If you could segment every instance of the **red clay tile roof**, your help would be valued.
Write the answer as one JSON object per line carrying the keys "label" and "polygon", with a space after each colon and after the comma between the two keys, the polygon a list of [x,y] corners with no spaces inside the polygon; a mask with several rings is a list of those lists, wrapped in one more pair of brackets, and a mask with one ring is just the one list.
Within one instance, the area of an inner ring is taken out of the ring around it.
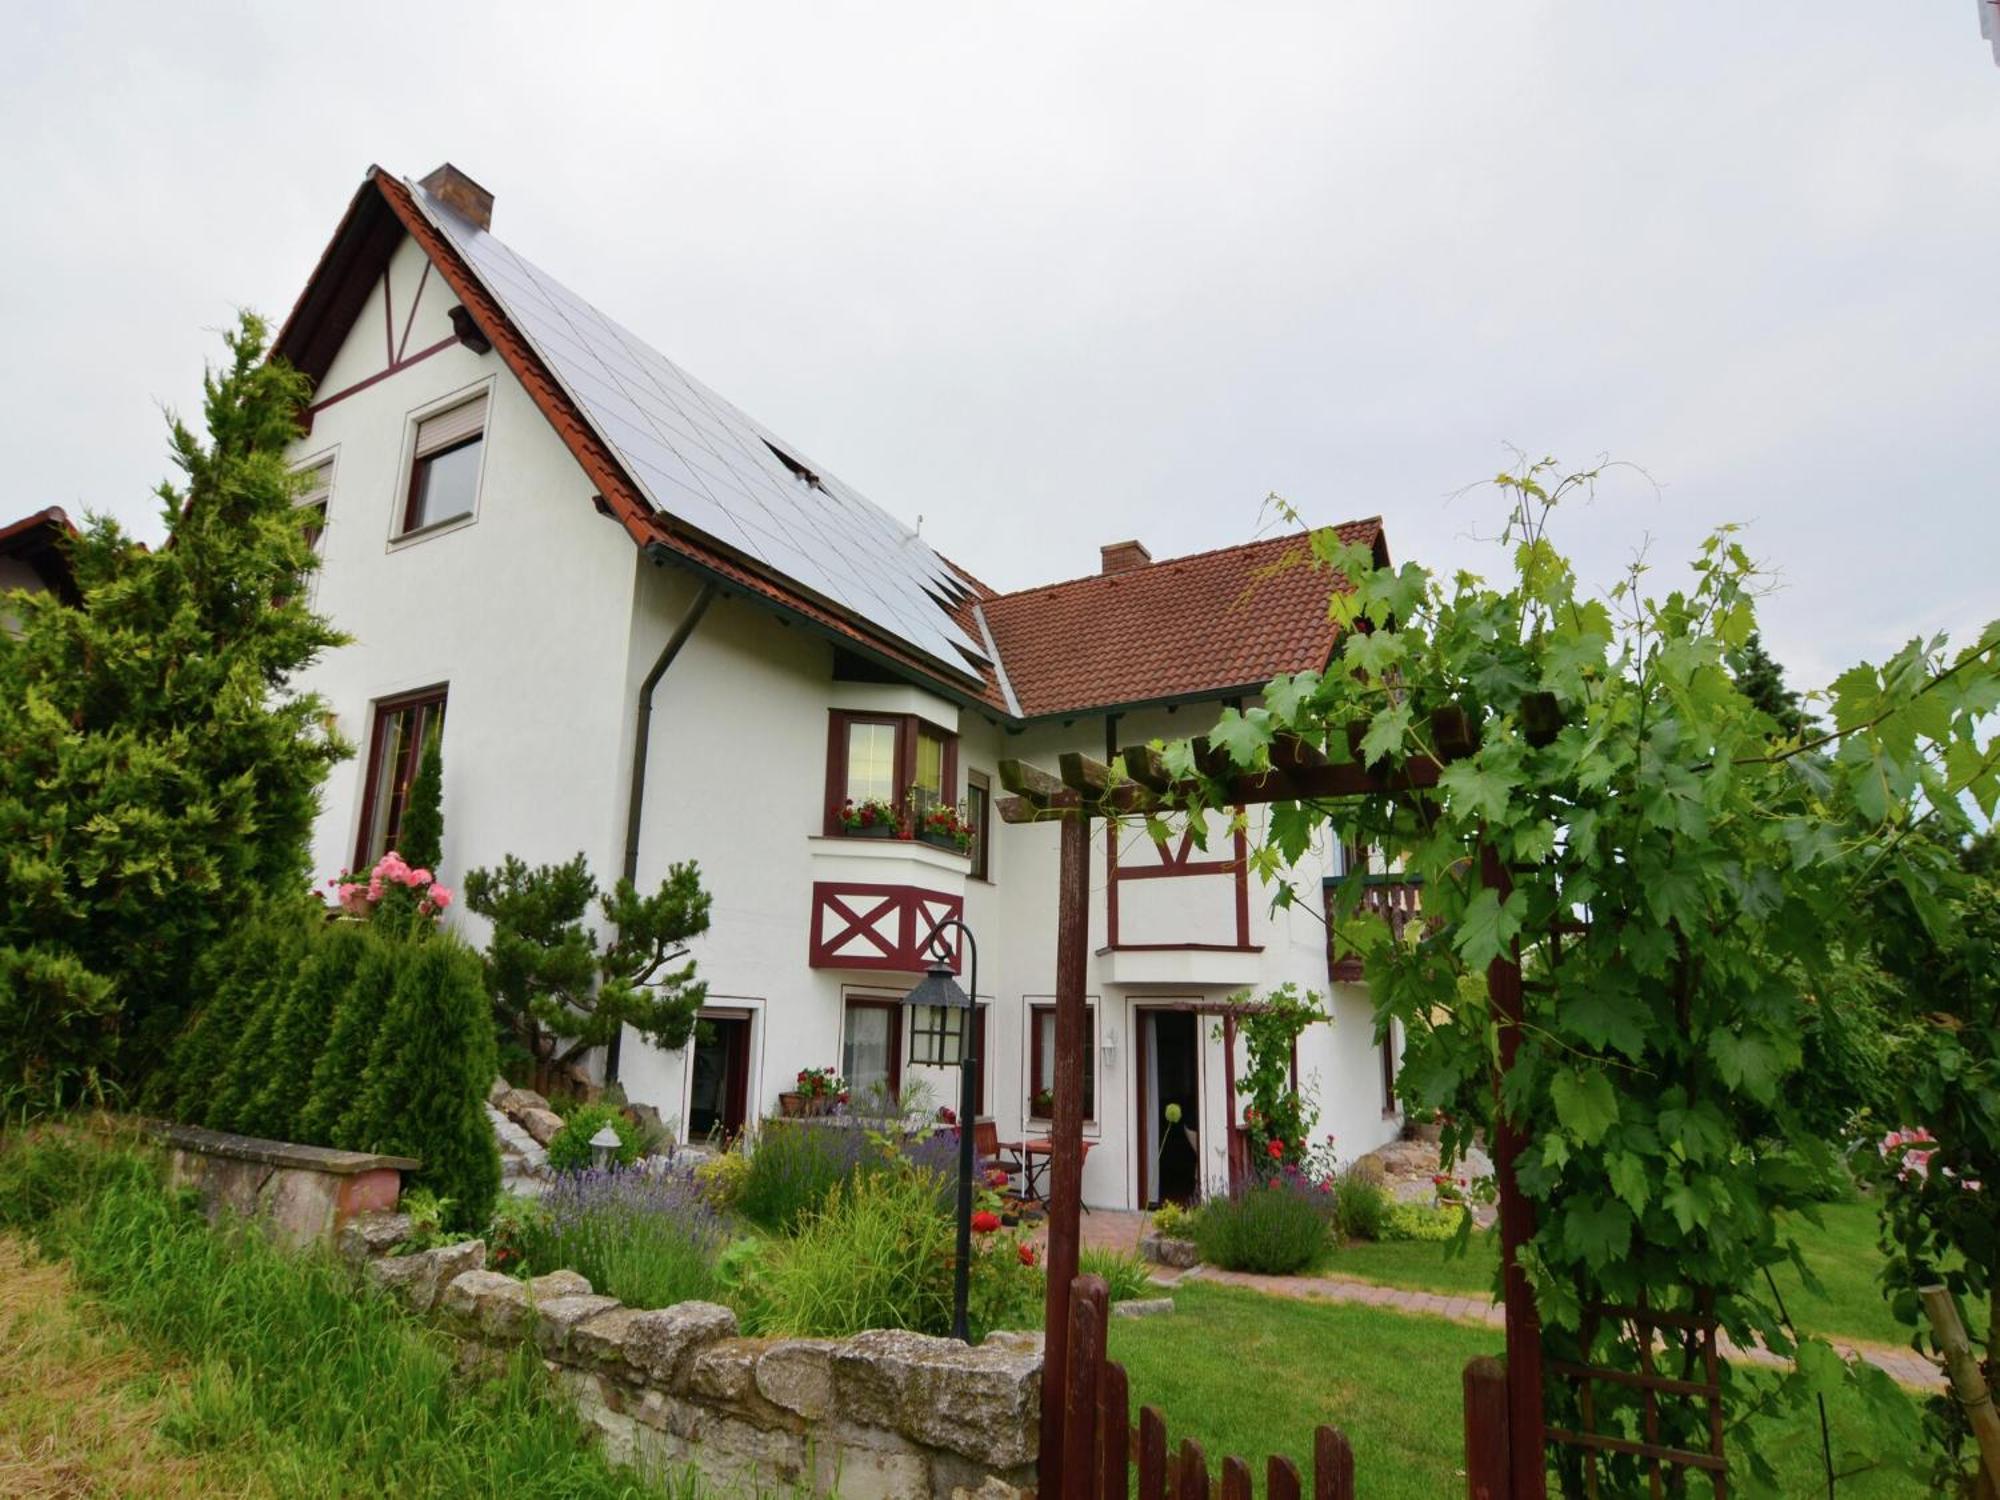
{"label": "red clay tile roof", "polygon": [[[1167,699],[1180,699],[1260,686],[1277,674],[1324,667],[1338,634],[1325,606],[1339,576],[1314,560],[1304,534],[1287,535],[983,600],[982,607],[1022,717],[1032,718]],[[1342,540],[1381,548],[1382,522],[1375,517],[1335,527]]]}

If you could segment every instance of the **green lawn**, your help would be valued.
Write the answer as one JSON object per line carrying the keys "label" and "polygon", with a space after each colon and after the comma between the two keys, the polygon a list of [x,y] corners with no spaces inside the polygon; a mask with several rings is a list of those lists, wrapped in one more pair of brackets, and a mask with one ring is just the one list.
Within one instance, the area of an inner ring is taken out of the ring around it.
{"label": "green lawn", "polygon": [[[1821,1205],[1821,1225],[1798,1221],[1796,1232],[1804,1258],[1822,1285],[1823,1295],[1807,1293],[1795,1269],[1787,1266],[1775,1275],[1787,1308],[1804,1331],[1834,1338],[1900,1346],[1908,1342],[1908,1330],[1893,1318],[1875,1280],[1882,1262],[1875,1240],[1876,1210],[1872,1204],[1854,1201]],[[1476,1235],[1466,1256],[1447,1261],[1440,1244],[1354,1242],[1331,1253],[1319,1267],[1324,1273],[1398,1286],[1456,1294],[1485,1294],[1492,1288],[1497,1252],[1493,1239]]]}
{"label": "green lawn", "polygon": [[[1274,1451],[1309,1459],[1313,1428],[1325,1422],[1342,1428],[1355,1448],[1358,1489],[1373,1500],[1430,1500],[1463,1492],[1461,1371],[1470,1357],[1498,1351],[1498,1334],[1447,1321],[1347,1305],[1290,1300],[1247,1290],[1194,1282],[1177,1289],[1173,1315],[1111,1323],[1111,1353],[1127,1367],[1134,1402],[1161,1408],[1172,1442],[1189,1435],[1202,1442],[1216,1470],[1224,1453],[1249,1459],[1261,1478],[1263,1459]],[[1802,1423],[1773,1435],[1767,1454],[1780,1470],[1786,1494],[1808,1495],[1824,1488],[1818,1483],[1817,1423]],[[1842,1500],[1913,1500],[1930,1492],[1925,1482],[1879,1468],[1841,1483]],[[1837,1439],[1850,1453],[1865,1450],[1870,1436],[1857,1412],[1832,1412]]]}

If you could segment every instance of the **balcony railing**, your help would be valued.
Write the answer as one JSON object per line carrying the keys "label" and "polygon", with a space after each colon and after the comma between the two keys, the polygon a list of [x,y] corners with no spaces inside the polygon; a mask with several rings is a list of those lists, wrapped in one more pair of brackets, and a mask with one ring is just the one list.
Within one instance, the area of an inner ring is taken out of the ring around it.
{"label": "balcony railing", "polygon": [[1393,940],[1400,942],[1409,921],[1420,913],[1421,882],[1400,874],[1331,877],[1323,882],[1325,909],[1328,925],[1329,978],[1336,982],[1357,982],[1365,976],[1360,955],[1340,950],[1334,930],[1334,916],[1338,891],[1347,879],[1359,879],[1363,886],[1361,909],[1380,915],[1388,924]]}
{"label": "balcony railing", "polygon": [[[839,881],[815,881],[813,888],[810,927],[809,965],[813,967],[920,972],[928,965],[928,942],[944,921],[962,914],[963,896],[913,886]],[[954,967],[960,961],[954,944]]]}

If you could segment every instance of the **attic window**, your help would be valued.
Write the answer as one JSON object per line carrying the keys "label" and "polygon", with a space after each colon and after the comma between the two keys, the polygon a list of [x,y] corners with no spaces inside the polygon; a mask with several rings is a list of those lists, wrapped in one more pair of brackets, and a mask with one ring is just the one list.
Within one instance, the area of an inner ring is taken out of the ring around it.
{"label": "attic window", "polygon": [[794,478],[815,489],[823,488],[819,476],[797,460],[766,439],[765,446],[790,472]]}

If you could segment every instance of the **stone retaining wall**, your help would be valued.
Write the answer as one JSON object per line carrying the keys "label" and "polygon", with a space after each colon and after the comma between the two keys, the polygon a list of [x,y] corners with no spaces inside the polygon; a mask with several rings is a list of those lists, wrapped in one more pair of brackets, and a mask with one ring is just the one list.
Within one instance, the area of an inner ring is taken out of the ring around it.
{"label": "stone retaining wall", "polygon": [[753,1495],[790,1484],[851,1500],[1007,1500],[1032,1487],[1038,1432],[1042,1355],[1040,1334],[996,1334],[977,1347],[901,1331],[877,1331],[837,1340],[744,1338],[731,1309],[703,1301],[644,1311],[594,1293],[586,1278],[564,1270],[525,1282],[484,1269],[485,1247],[478,1240],[401,1257],[390,1253],[409,1233],[402,1216],[380,1214],[357,1217],[340,1234],[340,1252],[414,1311],[435,1317],[458,1338],[468,1363],[504,1358],[518,1345],[532,1342],[610,1457],[654,1476],[693,1465],[726,1493]]}

